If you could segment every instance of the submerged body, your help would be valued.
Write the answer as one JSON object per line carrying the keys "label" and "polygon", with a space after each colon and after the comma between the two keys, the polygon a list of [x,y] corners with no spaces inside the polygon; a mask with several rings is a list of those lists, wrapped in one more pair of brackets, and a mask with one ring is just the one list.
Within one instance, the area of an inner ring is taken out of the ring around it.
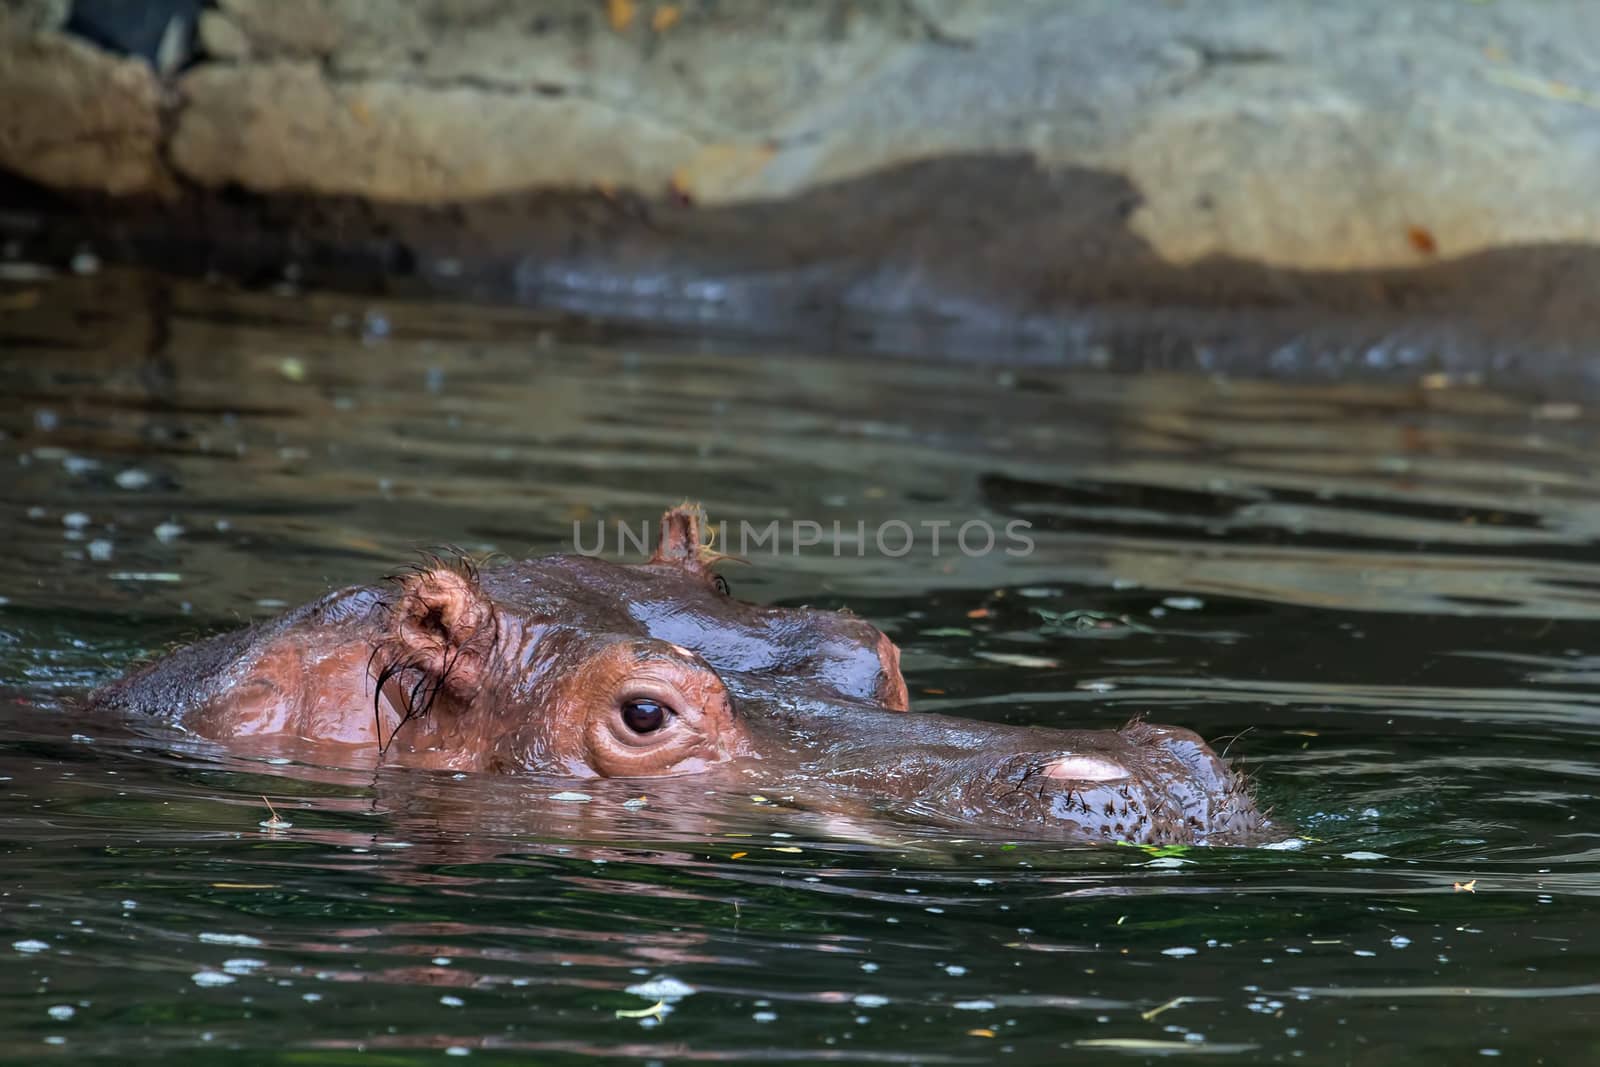
{"label": "submerged body", "polygon": [[1136,722],[1116,731],[1010,727],[910,712],[896,647],[881,631],[848,613],[757,606],[733,599],[711,569],[716,555],[702,546],[699,510],[679,507],[664,515],[657,554],[646,564],[622,565],[580,556],[553,556],[483,569],[436,560],[380,585],[342,590],[265,624],[189,646],[96,692],[92,703],[132,714],[157,716],[211,739],[278,738],[317,745],[332,763],[356,749],[413,767],[473,771],[541,770],[580,776],[728,775],[758,764],[765,779],[783,778],[927,818],[1039,836],[1101,841],[1249,843],[1266,827],[1242,781],[1198,736],[1187,730]]}

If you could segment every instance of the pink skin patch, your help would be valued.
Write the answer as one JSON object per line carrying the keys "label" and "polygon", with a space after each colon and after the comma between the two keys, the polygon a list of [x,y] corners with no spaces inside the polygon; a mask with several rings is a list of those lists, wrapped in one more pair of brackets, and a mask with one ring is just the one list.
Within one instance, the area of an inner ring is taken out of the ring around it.
{"label": "pink skin patch", "polygon": [[1092,756],[1074,755],[1060,758],[1047,765],[1044,770],[1045,776],[1053,779],[1096,782],[1115,780],[1128,777],[1128,771],[1120,765],[1107,759]]}

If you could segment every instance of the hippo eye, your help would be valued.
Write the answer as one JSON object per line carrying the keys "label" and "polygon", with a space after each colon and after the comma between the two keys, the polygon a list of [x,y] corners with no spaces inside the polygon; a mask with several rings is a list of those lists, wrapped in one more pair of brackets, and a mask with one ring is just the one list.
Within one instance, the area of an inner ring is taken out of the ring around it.
{"label": "hippo eye", "polygon": [[713,576],[714,585],[718,593],[723,596],[731,596],[729,584],[722,575],[718,574]]}
{"label": "hippo eye", "polygon": [[660,729],[666,722],[669,712],[665,705],[653,700],[645,699],[636,699],[625,702],[621,707],[623,723],[632,731],[639,734],[648,734]]}

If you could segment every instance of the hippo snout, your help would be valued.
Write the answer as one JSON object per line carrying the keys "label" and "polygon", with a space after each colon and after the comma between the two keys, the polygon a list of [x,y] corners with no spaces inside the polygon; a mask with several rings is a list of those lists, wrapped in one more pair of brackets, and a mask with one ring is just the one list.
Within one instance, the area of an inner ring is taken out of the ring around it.
{"label": "hippo snout", "polygon": [[963,821],[987,822],[999,814],[1008,825],[1050,836],[1157,844],[1244,844],[1261,832],[1264,824],[1240,776],[1230,768],[1192,731],[1135,722],[1116,732],[1063,731],[1063,738],[1082,739],[1082,745],[1002,756],[973,755],[951,770],[937,791],[950,800],[950,814]]}

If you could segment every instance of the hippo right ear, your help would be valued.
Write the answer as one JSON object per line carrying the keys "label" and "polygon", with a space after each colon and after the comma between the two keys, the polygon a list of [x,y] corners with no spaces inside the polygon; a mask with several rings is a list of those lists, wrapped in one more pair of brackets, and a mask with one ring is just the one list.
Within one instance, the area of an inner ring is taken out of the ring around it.
{"label": "hippo right ear", "polygon": [[407,574],[399,579],[401,598],[392,616],[392,639],[405,663],[427,673],[436,692],[442,688],[468,700],[480,690],[498,631],[493,606],[478,587],[475,574],[463,567],[459,570],[440,564]]}
{"label": "hippo right ear", "polygon": [[706,524],[705,512],[699,505],[686,502],[665,512],[660,522],[658,543],[649,562],[653,564],[672,564],[694,571],[704,571],[722,555],[713,551],[710,545],[703,543],[703,531]]}

